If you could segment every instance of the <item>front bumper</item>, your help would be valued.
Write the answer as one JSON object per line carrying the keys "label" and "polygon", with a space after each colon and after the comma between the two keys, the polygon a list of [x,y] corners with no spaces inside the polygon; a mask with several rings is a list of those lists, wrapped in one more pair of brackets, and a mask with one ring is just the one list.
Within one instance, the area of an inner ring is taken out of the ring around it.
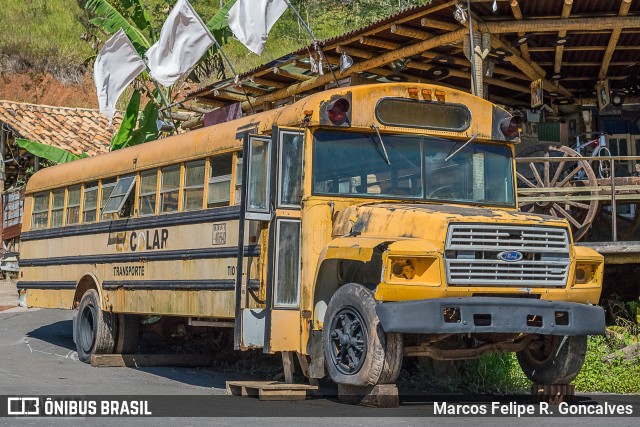
{"label": "front bumper", "polygon": [[[381,303],[377,305],[376,311],[385,332],[410,333],[526,333],[567,336],[586,335],[603,335],[605,331],[605,319],[604,310],[597,306],[570,302],[497,297],[466,297],[464,298],[445,298]],[[453,311],[459,314],[452,319],[450,315]],[[560,316],[561,321],[556,321],[558,312]],[[449,316],[445,320],[445,310]]]}

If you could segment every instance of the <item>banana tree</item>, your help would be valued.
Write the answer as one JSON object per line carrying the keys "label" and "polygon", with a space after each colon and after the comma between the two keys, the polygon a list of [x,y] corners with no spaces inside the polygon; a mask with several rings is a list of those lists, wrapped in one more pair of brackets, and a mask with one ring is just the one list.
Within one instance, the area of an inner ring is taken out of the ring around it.
{"label": "banana tree", "polygon": [[[174,100],[174,87],[151,89],[149,87],[149,75],[144,71],[138,78],[138,82],[128,103],[123,121],[118,131],[114,136],[111,142],[111,150],[118,149],[157,139],[158,133],[156,122],[159,116],[162,96],[170,102]],[[157,33],[151,24],[148,12],[141,0],[119,0],[117,8],[114,2],[106,0],[86,0],[83,8],[95,16],[88,22],[98,30],[110,35],[122,28],[132,42],[139,55],[143,56],[149,47],[157,41]],[[226,42],[229,35],[227,16],[229,10],[236,0],[229,0],[223,6],[206,24],[209,29],[219,42]],[[192,75],[210,74],[214,70],[216,46],[208,51],[194,68]],[[144,110],[140,113],[140,94],[144,91],[150,99]],[[164,90],[161,95],[157,90]]]}
{"label": "banana tree", "polygon": [[85,153],[77,155],[66,150],[60,148],[23,138],[16,138],[16,143],[19,147],[40,158],[48,160],[54,163],[65,163],[83,158],[90,157]]}
{"label": "banana tree", "polygon": [[[94,16],[88,21],[92,26],[102,32],[110,35],[122,28],[132,42],[139,55],[143,56],[149,47],[157,41],[157,33],[151,24],[148,12],[141,0],[118,0],[111,2],[107,0],[86,0],[83,8]],[[157,126],[162,99],[157,89],[153,90],[148,87],[149,75],[145,72],[140,75],[129,100],[120,127],[111,140],[110,151],[112,151],[158,139],[159,133]],[[87,157],[86,153],[78,155],[56,147],[25,139],[17,139],[19,146],[32,154],[55,163],[64,163]],[[206,24],[208,28],[220,43],[226,42],[230,34],[227,17],[229,10],[237,0],[228,0]],[[200,76],[221,70],[216,65],[215,46],[208,51],[194,68],[192,74]],[[141,96],[144,91],[150,100],[140,112]],[[173,100],[171,87],[166,89],[165,99]]]}

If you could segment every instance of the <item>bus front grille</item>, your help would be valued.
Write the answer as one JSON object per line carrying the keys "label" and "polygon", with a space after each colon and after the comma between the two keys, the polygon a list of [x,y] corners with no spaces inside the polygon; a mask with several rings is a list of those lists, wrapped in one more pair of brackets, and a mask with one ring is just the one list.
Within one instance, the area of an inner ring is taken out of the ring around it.
{"label": "bus front grille", "polygon": [[448,285],[461,286],[562,287],[566,286],[570,262],[570,253],[569,236],[566,228],[554,227],[471,224],[451,224],[448,231],[445,254],[445,264]]}

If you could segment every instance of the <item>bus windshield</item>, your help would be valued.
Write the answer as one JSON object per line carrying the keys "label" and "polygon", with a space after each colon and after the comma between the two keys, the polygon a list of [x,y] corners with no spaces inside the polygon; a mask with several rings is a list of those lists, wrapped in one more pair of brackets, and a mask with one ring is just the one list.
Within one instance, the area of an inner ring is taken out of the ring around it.
{"label": "bus windshield", "polygon": [[483,205],[514,206],[512,155],[509,146],[495,144],[473,143],[467,145],[447,161],[446,157],[462,146],[464,142],[429,136],[381,134],[382,142],[375,133],[362,134],[339,131],[318,130],[314,135],[313,166],[313,193],[317,195],[332,195],[353,197],[441,201]]}

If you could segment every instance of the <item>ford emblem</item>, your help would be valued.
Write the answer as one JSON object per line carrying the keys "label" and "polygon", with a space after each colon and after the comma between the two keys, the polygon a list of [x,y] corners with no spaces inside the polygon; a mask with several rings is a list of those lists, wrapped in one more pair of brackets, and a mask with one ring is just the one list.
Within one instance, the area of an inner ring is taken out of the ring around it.
{"label": "ford emblem", "polygon": [[516,262],[522,260],[523,256],[524,255],[520,252],[516,251],[503,251],[505,252],[501,252],[496,256],[501,260],[507,262]]}

